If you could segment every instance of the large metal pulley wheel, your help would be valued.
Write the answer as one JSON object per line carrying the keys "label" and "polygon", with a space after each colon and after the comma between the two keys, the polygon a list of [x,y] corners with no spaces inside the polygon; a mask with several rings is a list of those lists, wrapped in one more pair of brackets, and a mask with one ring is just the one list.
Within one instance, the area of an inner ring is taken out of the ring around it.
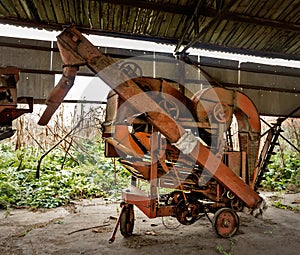
{"label": "large metal pulley wheel", "polygon": [[180,113],[178,105],[174,102],[170,100],[166,99],[162,99],[159,103],[159,106],[167,112],[172,118],[177,119],[179,117],[179,113]]}
{"label": "large metal pulley wheel", "polygon": [[202,205],[201,204],[198,200],[194,199],[185,200],[183,199],[177,204],[176,209],[176,217],[179,222],[184,225],[190,225],[194,223],[201,217],[202,217],[201,212]]}
{"label": "large metal pulley wheel", "polygon": [[213,221],[213,228],[217,235],[221,236],[222,237],[227,238],[231,237],[235,235],[239,228],[239,218],[236,212],[233,210],[229,208],[222,208],[217,211],[214,216]]}
{"label": "large metal pulley wheel", "polygon": [[223,102],[219,102],[214,106],[213,111],[213,115],[215,119],[216,120],[221,123],[224,123],[230,120],[231,116],[231,112],[230,108],[227,103]]}
{"label": "large metal pulley wheel", "polygon": [[123,210],[122,211],[120,217],[120,231],[122,235],[126,238],[132,236],[133,231],[134,227],[134,214],[133,205],[131,204],[126,204],[122,206],[126,207],[121,209]]}

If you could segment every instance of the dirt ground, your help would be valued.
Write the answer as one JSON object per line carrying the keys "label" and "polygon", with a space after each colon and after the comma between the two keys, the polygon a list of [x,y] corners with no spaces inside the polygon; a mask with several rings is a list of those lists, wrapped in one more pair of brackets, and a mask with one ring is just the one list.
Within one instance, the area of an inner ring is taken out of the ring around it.
{"label": "dirt ground", "polygon": [[0,211],[0,255],[20,254],[31,255],[53,254],[57,255],[66,254],[107,254],[111,255],[130,254],[163,254],[167,255],[186,254],[192,255],[196,254],[211,255],[215,254],[232,255],[250,255],[283,254],[287,255],[300,254],[300,193],[279,195],[274,193],[263,193],[269,204],[273,201],[280,201],[284,204],[292,206],[293,210],[278,209],[270,205],[262,218],[257,218],[240,213],[240,230],[233,238],[225,239],[216,236],[208,219],[203,218],[190,226],[177,225],[177,221],[165,217],[163,225],[162,218],[148,219],[136,208],[135,213],[136,218],[134,236],[124,239],[118,230],[115,242],[110,245],[108,242],[115,224],[119,209],[119,203],[110,203],[102,199],[75,201],[72,205],[54,209],[33,211],[22,209],[14,209],[9,213],[5,211]]}

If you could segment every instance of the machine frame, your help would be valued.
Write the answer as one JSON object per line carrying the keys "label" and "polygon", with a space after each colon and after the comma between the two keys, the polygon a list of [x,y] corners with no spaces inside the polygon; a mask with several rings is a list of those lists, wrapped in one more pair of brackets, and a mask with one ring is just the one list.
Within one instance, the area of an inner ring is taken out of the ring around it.
{"label": "machine frame", "polygon": [[[58,46],[64,65],[63,76],[46,101],[47,107],[39,122],[40,125],[46,125],[72,86],[79,67],[85,65],[111,87],[115,95],[113,101],[108,104],[108,109],[112,107],[112,118],[105,123],[104,135],[106,139],[106,156],[120,157],[123,165],[132,170],[133,175],[131,188],[123,191],[122,196],[124,200],[122,204],[122,209],[110,242],[114,242],[116,230],[120,224],[122,236],[127,237],[132,234],[134,225],[134,215],[133,204],[151,218],[166,216],[175,216],[181,224],[190,225],[198,219],[209,212],[214,213],[213,225],[217,234],[224,237],[229,237],[235,234],[239,225],[239,219],[236,212],[247,208],[249,213],[256,214],[261,212],[265,205],[264,201],[254,189],[260,137],[260,125],[259,116],[251,100],[242,93],[217,87],[197,93],[193,98],[188,98],[163,79],[143,78],[133,79],[117,65],[115,61],[101,52],[86,39],[75,27],[71,26],[65,29],[57,38]],[[220,150],[224,138],[223,134],[228,130],[234,113],[239,125],[240,152],[233,152],[227,144],[225,150]],[[157,192],[158,187],[166,187],[167,182],[162,183],[164,175],[173,175],[173,192],[162,198]],[[144,193],[136,187],[136,178],[146,179],[150,185],[149,195]],[[204,186],[193,180],[192,176],[205,173],[210,177]],[[186,111],[177,113],[174,102],[180,102],[185,105],[193,120],[186,117]],[[185,177],[180,171],[186,166],[192,170]],[[121,105],[125,105],[120,115]],[[141,131],[136,128],[143,127]]]}

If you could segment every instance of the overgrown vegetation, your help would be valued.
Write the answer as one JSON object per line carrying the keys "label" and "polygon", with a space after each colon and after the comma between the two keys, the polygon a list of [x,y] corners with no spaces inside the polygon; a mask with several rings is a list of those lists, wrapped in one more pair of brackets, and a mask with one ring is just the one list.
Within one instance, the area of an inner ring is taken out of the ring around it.
{"label": "overgrown vegetation", "polygon": [[267,190],[274,191],[283,191],[300,192],[300,156],[299,152],[300,146],[300,120],[291,118],[284,121],[282,125],[282,130],[281,137],[279,137],[279,146],[276,146],[276,154],[271,157],[271,161],[268,166],[268,170],[265,174],[264,179],[262,182],[262,187]]}
{"label": "overgrown vegetation", "polygon": [[300,191],[300,161],[296,153],[289,152],[284,154],[278,153],[272,156],[270,164],[268,166],[268,170],[265,174],[264,179],[262,182],[262,187],[267,190],[276,191],[288,190],[297,192]]}
{"label": "overgrown vegetation", "polygon": [[[45,128],[37,127],[36,120],[31,119],[33,115],[29,115],[18,119],[16,141],[0,143],[0,208],[21,207],[40,207],[51,208],[69,203],[73,199],[101,197],[120,198],[121,189],[129,184],[129,173],[117,163],[103,156],[103,144],[95,141],[101,132],[101,125],[103,117],[103,108],[80,110],[81,115],[76,119],[83,120],[79,129],[75,131],[44,158],[41,164],[40,179],[36,178],[38,161],[48,148],[62,139],[72,128],[59,123],[66,123],[63,112],[52,119],[53,125],[49,125]],[[280,148],[272,158],[262,184],[263,189],[275,191],[288,190],[300,192],[300,156],[280,140]],[[299,132],[300,128],[300,122],[289,121],[285,128],[285,137],[299,148],[300,144]],[[77,126],[74,116],[78,116],[74,109],[71,126]],[[15,151],[15,147],[20,148]]]}
{"label": "overgrown vegetation", "polygon": [[[38,207],[51,208],[66,204],[73,199],[100,197],[107,197],[118,198],[122,187],[128,185],[129,175],[121,166],[109,159],[103,157],[103,150],[100,143],[85,142],[84,147],[84,153],[79,150],[71,150],[67,153],[61,149],[56,148],[43,159],[41,166],[41,174],[39,179],[36,178],[37,162],[43,152],[35,147],[26,147],[16,151],[13,149],[12,144],[4,143],[0,145],[0,207],[4,208],[17,207]],[[63,170],[61,169],[63,164]]]}

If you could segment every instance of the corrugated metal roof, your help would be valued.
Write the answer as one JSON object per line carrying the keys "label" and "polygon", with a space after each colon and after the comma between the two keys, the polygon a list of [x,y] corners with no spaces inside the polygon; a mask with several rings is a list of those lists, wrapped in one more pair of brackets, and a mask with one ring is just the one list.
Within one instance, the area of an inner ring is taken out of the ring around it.
{"label": "corrugated metal roof", "polygon": [[154,41],[165,43],[174,43],[176,51],[182,50],[186,51],[191,46],[201,48],[264,56],[269,56],[300,60],[300,0],[181,0],[141,0],[135,1],[125,0],[6,0],[0,0],[0,23],[60,30],[66,25],[75,24],[82,32]]}

